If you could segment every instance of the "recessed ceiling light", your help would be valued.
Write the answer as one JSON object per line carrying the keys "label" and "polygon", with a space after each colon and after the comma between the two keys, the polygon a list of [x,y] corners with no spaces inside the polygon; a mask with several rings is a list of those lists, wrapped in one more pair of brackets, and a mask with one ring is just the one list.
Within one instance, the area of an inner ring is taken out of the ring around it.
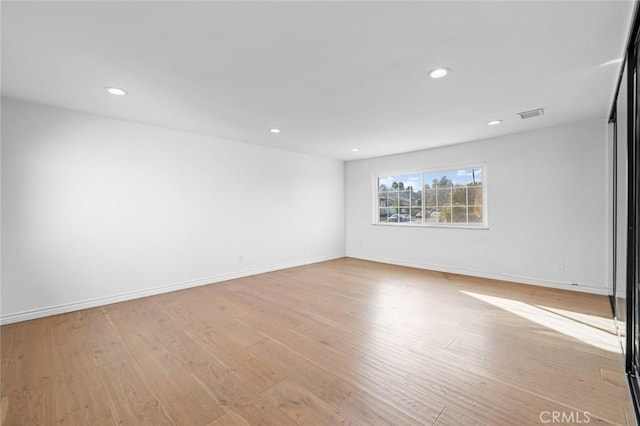
{"label": "recessed ceiling light", "polygon": [[105,87],[105,90],[111,94],[114,95],[119,96],[123,96],[127,94],[128,93],[124,90],[119,88],[113,87]]}
{"label": "recessed ceiling light", "polygon": [[281,132],[281,130],[277,128],[272,128],[271,127],[270,132],[276,134]]}
{"label": "recessed ceiling light", "polygon": [[351,152],[352,151],[353,152],[357,152],[360,150],[357,148],[352,148]]}
{"label": "recessed ceiling light", "polygon": [[491,120],[493,121],[489,121],[487,124],[491,126],[498,125],[502,123],[502,120]]}
{"label": "recessed ceiling light", "polygon": [[432,78],[436,79],[444,77],[449,73],[449,69],[445,68],[438,68],[429,72],[429,76]]}

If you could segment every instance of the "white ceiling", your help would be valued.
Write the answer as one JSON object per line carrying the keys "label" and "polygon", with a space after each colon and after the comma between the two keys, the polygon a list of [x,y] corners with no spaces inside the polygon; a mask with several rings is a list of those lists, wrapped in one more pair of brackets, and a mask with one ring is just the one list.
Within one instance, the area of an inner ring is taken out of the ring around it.
{"label": "white ceiling", "polygon": [[[2,2],[2,95],[6,96],[181,130],[345,160],[404,152],[531,130],[584,119],[605,118],[610,107],[633,8],[632,1],[468,2],[89,2]],[[429,79],[426,72],[441,65],[451,69],[450,75],[440,80]],[[546,115],[524,121],[516,113],[543,106]],[[130,95],[116,98],[102,90],[106,86],[124,87]],[[505,121],[500,126],[486,126],[493,118]],[[268,132],[273,126],[283,129],[277,136]]]}

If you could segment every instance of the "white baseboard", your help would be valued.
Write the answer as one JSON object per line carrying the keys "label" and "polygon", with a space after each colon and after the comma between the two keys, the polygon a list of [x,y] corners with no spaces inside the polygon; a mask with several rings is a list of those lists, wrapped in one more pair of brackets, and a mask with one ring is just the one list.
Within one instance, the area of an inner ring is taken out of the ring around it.
{"label": "white baseboard", "polygon": [[523,284],[567,290],[602,295],[608,295],[611,293],[610,289],[604,288],[598,288],[583,286],[575,286],[570,283],[547,280],[500,273],[478,271],[433,264],[410,262],[399,259],[386,258],[356,253],[347,253],[347,257],[355,258],[365,260],[396,265],[449,273],[513,282]]}
{"label": "white baseboard", "polygon": [[0,325],[3,325],[60,314],[141,298],[199,286],[211,284],[254,275],[326,261],[345,257],[344,253],[335,254],[299,260],[257,268],[244,270],[231,273],[202,278],[130,292],[52,306],[7,314],[0,315]]}

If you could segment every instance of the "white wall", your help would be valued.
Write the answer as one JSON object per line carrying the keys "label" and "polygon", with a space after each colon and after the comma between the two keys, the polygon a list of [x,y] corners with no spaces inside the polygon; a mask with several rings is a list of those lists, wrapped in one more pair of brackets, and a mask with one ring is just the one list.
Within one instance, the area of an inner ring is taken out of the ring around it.
{"label": "white wall", "polygon": [[[346,191],[346,246],[347,256],[431,269],[604,294],[607,293],[607,240],[610,236],[610,225],[606,220],[607,205],[612,204],[606,192],[611,177],[607,176],[607,128],[604,120],[595,120],[545,130],[405,154],[348,162],[345,167]],[[486,162],[485,181],[488,185],[489,230],[372,225],[374,175],[479,162]],[[559,270],[558,263],[564,263],[564,270]]]}
{"label": "white wall", "polygon": [[344,166],[341,162],[94,116],[35,104],[2,99],[2,279],[1,322],[6,323],[275,269],[344,256]]}
{"label": "white wall", "polygon": [[[7,323],[342,256],[349,256],[419,267],[606,294],[607,230],[606,209],[609,204],[605,121],[596,120],[535,132],[441,148],[347,163],[238,143],[13,100],[2,99],[2,277],[0,322]],[[372,225],[373,175],[485,161],[489,208],[489,230]]]}

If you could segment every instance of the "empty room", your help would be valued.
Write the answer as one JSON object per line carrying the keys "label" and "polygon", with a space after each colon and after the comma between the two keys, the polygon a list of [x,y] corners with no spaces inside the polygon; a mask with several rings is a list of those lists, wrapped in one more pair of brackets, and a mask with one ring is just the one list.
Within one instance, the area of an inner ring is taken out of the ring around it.
{"label": "empty room", "polygon": [[0,416],[2,425],[434,425],[637,424],[640,362],[640,125],[640,72],[638,2],[637,1],[257,1],[1,1],[1,159]]}

